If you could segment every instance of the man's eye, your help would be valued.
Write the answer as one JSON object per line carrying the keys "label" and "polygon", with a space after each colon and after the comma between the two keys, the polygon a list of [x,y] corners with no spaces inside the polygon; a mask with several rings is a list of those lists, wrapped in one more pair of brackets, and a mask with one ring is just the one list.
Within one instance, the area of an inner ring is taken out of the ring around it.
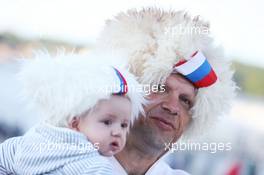
{"label": "man's eye", "polygon": [[185,105],[189,108],[192,106],[191,102],[188,98],[182,97],[182,100]]}
{"label": "man's eye", "polygon": [[111,125],[112,123],[112,121],[110,120],[106,120],[102,122],[106,125]]}
{"label": "man's eye", "polygon": [[127,128],[128,126],[128,124],[126,123],[122,123],[121,126],[123,128]]}

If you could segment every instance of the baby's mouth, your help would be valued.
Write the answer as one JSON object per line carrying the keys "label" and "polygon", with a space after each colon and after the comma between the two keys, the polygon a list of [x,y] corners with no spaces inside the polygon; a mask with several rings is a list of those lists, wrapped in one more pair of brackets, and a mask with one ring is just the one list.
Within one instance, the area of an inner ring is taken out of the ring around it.
{"label": "baby's mouth", "polygon": [[114,141],[110,143],[111,150],[114,151],[118,150],[120,145],[119,144],[117,141]]}

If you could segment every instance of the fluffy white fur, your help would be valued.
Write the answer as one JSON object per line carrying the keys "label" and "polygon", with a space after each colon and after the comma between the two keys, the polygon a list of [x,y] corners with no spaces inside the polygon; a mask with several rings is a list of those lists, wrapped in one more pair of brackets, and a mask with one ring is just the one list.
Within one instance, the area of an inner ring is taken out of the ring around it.
{"label": "fluffy white fur", "polygon": [[113,49],[117,52],[118,50],[129,58],[129,64],[130,72],[139,77],[140,83],[147,84],[151,84],[164,83],[167,77],[171,74],[173,65],[178,62],[181,56],[189,58],[191,54],[198,50],[202,51],[214,69],[218,77],[217,83],[207,88],[201,88],[198,92],[195,105],[192,110],[193,114],[191,125],[183,136],[192,136],[201,134],[207,127],[212,125],[220,115],[224,114],[229,109],[231,100],[234,98],[236,86],[232,80],[233,73],[230,69],[230,64],[223,56],[221,47],[214,45],[212,37],[210,33],[203,32],[189,33],[184,33],[178,34],[174,32],[180,27],[184,27],[184,29],[191,29],[195,27],[201,31],[209,30],[209,24],[205,22],[197,17],[192,18],[182,11],[165,11],[155,8],[149,8],[138,11],[136,10],[130,10],[126,13],[120,13],[112,20],[108,20],[99,38],[97,47],[102,49],[109,50]]}
{"label": "fluffy white fur", "polygon": [[143,105],[145,101],[142,93],[134,90],[140,86],[133,75],[124,69],[119,64],[115,64],[114,60],[118,60],[117,56],[93,54],[86,55],[68,54],[61,53],[54,57],[44,53],[40,53],[33,59],[25,60],[18,75],[19,79],[23,85],[23,96],[31,100],[33,106],[40,110],[48,122],[56,126],[67,126],[68,121],[72,119],[73,116],[78,116],[95,106],[98,101],[102,99],[109,99],[112,93],[111,88],[119,87],[120,82],[113,68],[116,67],[123,75],[127,81],[128,87],[128,92],[126,95],[132,103],[132,107],[131,122],[133,122],[143,110]]}

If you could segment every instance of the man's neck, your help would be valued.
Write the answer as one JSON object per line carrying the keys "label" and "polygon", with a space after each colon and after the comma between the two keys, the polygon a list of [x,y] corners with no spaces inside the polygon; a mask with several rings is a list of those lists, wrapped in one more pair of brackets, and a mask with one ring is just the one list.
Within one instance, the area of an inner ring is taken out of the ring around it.
{"label": "man's neck", "polygon": [[147,149],[145,149],[143,150],[131,145],[129,146],[127,145],[121,152],[114,156],[116,157],[116,158],[126,171],[129,175],[132,175],[145,174],[150,167],[164,154],[164,151],[160,151],[160,154],[156,149],[156,152],[154,153],[148,150],[149,151],[143,151]]}

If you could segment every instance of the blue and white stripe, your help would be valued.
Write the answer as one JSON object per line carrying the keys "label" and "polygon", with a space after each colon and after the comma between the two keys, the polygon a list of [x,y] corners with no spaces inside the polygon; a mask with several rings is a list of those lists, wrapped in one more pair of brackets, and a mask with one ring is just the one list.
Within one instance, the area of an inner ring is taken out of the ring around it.
{"label": "blue and white stripe", "polygon": [[191,57],[189,60],[187,60],[177,63],[174,67],[174,71],[179,73],[186,77],[189,80],[198,88],[202,87],[206,87],[211,85],[215,83],[217,79],[217,77],[213,69],[206,58],[201,51],[196,51]]}
{"label": "blue and white stripe", "polygon": [[48,149],[48,147],[43,147],[41,151],[38,146],[42,144],[55,143],[58,145],[66,145],[70,148],[71,144],[91,144],[83,134],[66,128],[60,128],[45,124],[41,124],[31,130],[23,136],[9,139],[0,145],[0,174],[13,174],[26,175],[49,174],[55,174],[80,175],[84,174],[99,175],[110,175],[114,174],[111,163],[106,158],[102,156],[94,149],[81,149],[83,150],[74,149]]}

